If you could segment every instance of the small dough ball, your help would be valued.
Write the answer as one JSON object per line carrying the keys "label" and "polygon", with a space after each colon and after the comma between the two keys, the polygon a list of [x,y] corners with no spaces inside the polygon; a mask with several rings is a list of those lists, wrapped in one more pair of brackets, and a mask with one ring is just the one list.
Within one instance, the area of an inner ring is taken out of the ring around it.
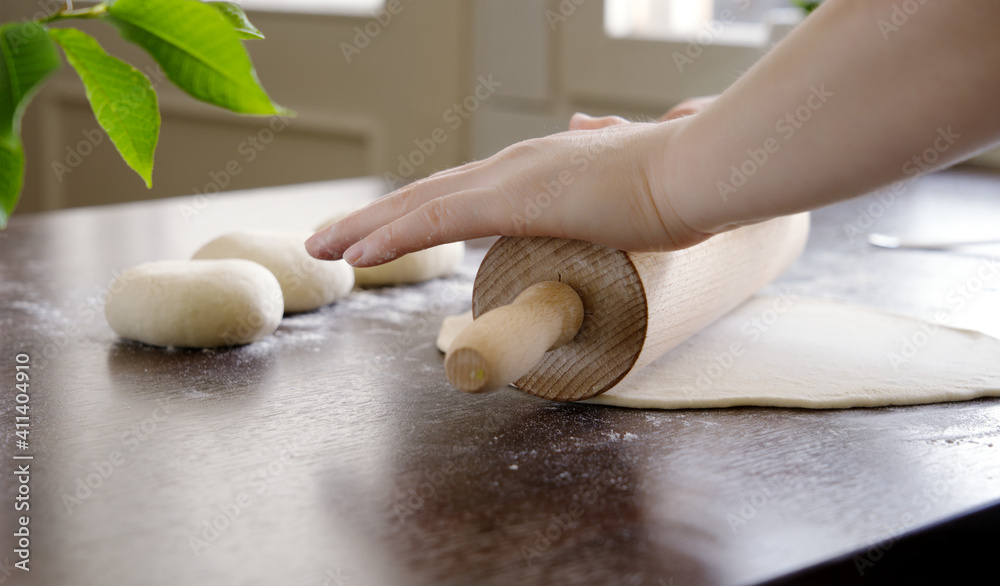
{"label": "small dough ball", "polygon": [[[369,287],[392,285],[412,284],[450,275],[456,271],[464,258],[465,246],[464,242],[454,242],[407,254],[380,266],[354,269],[356,286]],[[315,230],[319,231],[346,217],[348,212],[332,217],[320,224]]]}
{"label": "small dough ball", "polygon": [[105,306],[105,316],[112,330],[122,337],[157,346],[204,348],[245,344],[257,341],[273,333],[279,325],[283,311],[282,293],[277,279],[264,267],[250,260],[226,260],[164,261],[141,264],[122,273],[109,290]]}
{"label": "small dough ball", "polygon": [[461,264],[465,250],[465,242],[454,242],[407,254],[401,257],[379,266],[364,268],[355,268],[355,283],[362,287],[411,284],[449,275],[455,272]]}
{"label": "small dough ball", "polygon": [[442,323],[436,342],[436,345],[440,352],[446,353],[454,340],[462,330],[473,322],[473,313],[471,309],[463,314],[454,315],[445,317]]}
{"label": "small dough ball", "polygon": [[271,271],[280,283],[284,298],[284,312],[289,313],[313,310],[331,303],[349,294],[354,285],[354,274],[351,266],[343,261],[322,261],[311,257],[305,249],[304,242],[310,236],[309,232],[287,231],[246,230],[223,235],[206,244],[193,255],[195,259],[241,258],[257,262]]}

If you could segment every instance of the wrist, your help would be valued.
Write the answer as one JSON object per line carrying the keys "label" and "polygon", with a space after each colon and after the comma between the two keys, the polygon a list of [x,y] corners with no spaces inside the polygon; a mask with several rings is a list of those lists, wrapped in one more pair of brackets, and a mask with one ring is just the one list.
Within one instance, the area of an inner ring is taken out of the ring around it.
{"label": "wrist", "polygon": [[692,148],[686,139],[688,126],[693,116],[656,124],[652,132],[652,146],[646,150],[645,171],[648,180],[653,201],[674,248],[685,248],[705,240],[722,230],[713,230],[710,224],[706,222],[706,204],[712,203],[697,176],[699,168],[698,151]]}

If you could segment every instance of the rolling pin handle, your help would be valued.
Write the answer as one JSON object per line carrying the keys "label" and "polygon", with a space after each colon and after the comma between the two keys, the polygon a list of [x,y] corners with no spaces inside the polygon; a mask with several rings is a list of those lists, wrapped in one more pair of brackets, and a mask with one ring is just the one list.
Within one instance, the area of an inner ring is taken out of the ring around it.
{"label": "rolling pin handle", "polygon": [[583,304],[578,294],[568,285],[554,281],[546,281],[529,286],[509,305],[497,308],[482,315],[458,334],[446,354],[445,367],[447,378],[458,389],[469,392],[483,392],[500,388],[514,382],[533,368],[546,352],[570,342],[579,330],[583,320]]}

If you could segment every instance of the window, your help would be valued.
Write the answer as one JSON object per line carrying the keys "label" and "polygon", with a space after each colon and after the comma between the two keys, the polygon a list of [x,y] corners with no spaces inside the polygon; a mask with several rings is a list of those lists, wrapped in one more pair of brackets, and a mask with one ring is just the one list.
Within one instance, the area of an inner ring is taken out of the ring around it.
{"label": "window", "polygon": [[236,0],[245,10],[255,10],[273,12],[296,12],[320,14],[335,14],[357,16],[370,16],[372,12],[384,6],[386,0]]}
{"label": "window", "polygon": [[760,46],[768,40],[770,27],[776,24],[793,23],[803,17],[801,9],[793,8],[790,0],[605,0],[605,30],[612,37],[627,37],[660,38],[670,40],[688,40],[696,35],[709,35],[711,43]]}

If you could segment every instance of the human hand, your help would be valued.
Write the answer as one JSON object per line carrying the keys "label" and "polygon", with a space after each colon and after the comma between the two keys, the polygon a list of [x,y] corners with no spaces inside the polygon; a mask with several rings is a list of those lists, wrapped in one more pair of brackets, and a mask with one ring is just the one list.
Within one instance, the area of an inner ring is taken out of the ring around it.
{"label": "human hand", "polygon": [[659,121],[664,121],[673,120],[700,113],[717,100],[718,95],[704,96],[689,98],[677,104],[662,116]]}
{"label": "human hand", "polygon": [[670,167],[670,139],[679,121],[662,124],[643,123],[613,124],[591,130],[575,130],[520,142],[485,160],[470,163],[421,179],[388,195],[310,237],[305,246],[315,258],[335,260],[341,258],[358,267],[376,266],[410,252],[450,242],[494,235],[523,236],[552,236],[590,241],[629,251],[673,250],[690,246],[710,237],[690,229],[675,212],[671,199],[683,194],[683,187],[666,184],[664,169]]}
{"label": "human hand", "polygon": [[[656,121],[661,122],[669,121],[699,113],[704,110],[717,99],[719,95],[711,95],[686,99],[669,110]],[[571,118],[569,126],[570,130],[593,130],[621,124],[630,124],[630,121],[619,116],[612,116],[594,117],[578,112]]]}

